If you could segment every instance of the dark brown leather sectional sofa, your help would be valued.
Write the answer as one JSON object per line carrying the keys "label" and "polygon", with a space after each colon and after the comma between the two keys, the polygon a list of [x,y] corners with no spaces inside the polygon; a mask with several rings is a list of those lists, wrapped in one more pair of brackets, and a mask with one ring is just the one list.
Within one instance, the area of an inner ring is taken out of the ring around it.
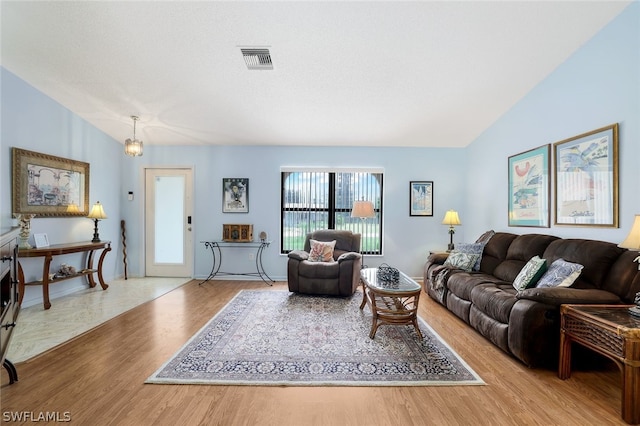
{"label": "dark brown leather sectional sofa", "polygon": [[[452,270],[436,279],[436,274],[441,273],[447,253],[434,253],[428,257],[424,271],[424,289],[434,299],[438,301],[501,349],[517,358],[529,367],[555,367],[558,363],[560,319],[559,308],[561,304],[604,304],[633,303],[635,294],[640,291],[640,276],[637,263],[632,262],[639,253],[627,251],[610,242],[582,239],[562,239],[554,236],[537,234],[518,235],[498,232],[488,242],[484,248],[479,272]],[[559,258],[585,266],[578,278],[570,287],[540,288],[529,288],[519,292],[511,285],[524,265],[535,255],[545,258],[548,265]]]}

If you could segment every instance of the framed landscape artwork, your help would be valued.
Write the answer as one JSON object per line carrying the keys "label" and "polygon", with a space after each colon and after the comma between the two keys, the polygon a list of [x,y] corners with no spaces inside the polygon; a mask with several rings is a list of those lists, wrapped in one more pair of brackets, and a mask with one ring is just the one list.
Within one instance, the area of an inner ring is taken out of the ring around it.
{"label": "framed landscape artwork", "polygon": [[410,181],[410,216],[433,216],[433,181]]}
{"label": "framed landscape artwork", "polygon": [[608,227],[618,227],[618,125],[617,123],[554,143],[555,215],[555,225],[562,225]]}
{"label": "framed landscape artwork", "polygon": [[508,186],[509,190],[508,199],[508,226],[534,227],[550,227],[549,193],[550,189],[549,172],[550,144],[549,144],[512,156],[508,158]]}
{"label": "framed landscape artwork", "polygon": [[12,152],[12,214],[33,214],[39,217],[74,216],[87,216],[89,212],[89,177],[90,165],[87,163],[21,149],[13,147]]}
{"label": "framed landscape artwork", "polygon": [[223,186],[222,190],[223,196],[223,213],[248,213],[249,209],[248,203],[249,189],[249,178],[223,178]]}

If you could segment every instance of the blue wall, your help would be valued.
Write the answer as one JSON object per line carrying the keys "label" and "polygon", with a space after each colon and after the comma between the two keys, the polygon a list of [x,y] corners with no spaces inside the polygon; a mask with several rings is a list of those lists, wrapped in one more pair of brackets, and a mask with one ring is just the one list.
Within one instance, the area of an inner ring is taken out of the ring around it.
{"label": "blue wall", "polygon": [[[100,236],[114,242],[114,251],[107,256],[105,278],[109,280],[123,275],[119,225],[122,218],[127,222],[128,276],[141,276],[144,267],[143,238],[143,179],[145,167],[192,167],[194,171],[194,277],[205,277],[211,269],[211,258],[199,241],[220,238],[222,223],[252,223],[256,232],[264,230],[276,241],[264,255],[265,268],[273,278],[285,279],[287,258],[278,254],[280,206],[280,166],[383,167],[385,172],[384,257],[367,258],[367,264],[374,266],[384,262],[402,269],[412,276],[420,278],[425,257],[429,250],[442,250],[448,242],[447,227],[440,224],[446,210],[452,208],[459,211],[463,225],[457,228],[455,242],[471,241],[487,229],[524,233],[536,232],[598,239],[617,242],[623,239],[631,225],[634,214],[640,213],[640,171],[640,5],[635,2],[511,109],[466,149],[407,148],[202,146],[174,147],[146,145],[144,157],[134,158],[124,156],[121,142],[112,139],[2,67],[2,124],[0,158],[0,225],[12,225],[10,148],[14,146],[91,163],[91,203],[100,200],[105,206],[109,219],[100,222]],[[620,229],[565,227],[537,228],[509,228],[507,224],[507,158],[512,155],[616,122],[620,124]],[[31,233],[46,232],[52,243],[88,240],[92,234],[92,221],[82,218],[34,218]],[[246,214],[222,214],[221,209],[221,180],[225,177],[248,177],[250,181],[250,212]],[[413,180],[434,180],[434,217],[409,217],[409,182]],[[51,298],[85,287],[80,280],[68,280],[51,287]],[[28,279],[39,277],[41,261],[23,262]],[[40,288],[28,288],[24,306],[41,303]],[[136,193],[135,201],[127,201],[127,191]]]}
{"label": "blue wall", "polygon": [[[615,242],[621,242],[629,231],[635,214],[640,213],[640,14],[640,3],[634,3],[626,8],[621,14],[560,66],[468,147],[469,165],[465,211],[467,233],[475,236],[488,227],[518,233],[533,232],[548,233],[564,237],[583,237]],[[508,198],[507,175],[507,157],[547,144],[552,144],[614,123],[619,123],[619,229],[552,226],[555,218],[551,215],[551,228],[509,228],[507,214]]]}

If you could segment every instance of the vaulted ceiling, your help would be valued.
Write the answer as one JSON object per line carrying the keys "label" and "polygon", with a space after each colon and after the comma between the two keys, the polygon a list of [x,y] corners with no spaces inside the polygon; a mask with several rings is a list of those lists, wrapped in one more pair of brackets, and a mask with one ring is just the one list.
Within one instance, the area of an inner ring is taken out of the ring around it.
{"label": "vaulted ceiling", "polygon": [[[147,1],[73,1],[27,2],[1,1],[2,66],[120,142],[132,136],[132,115],[140,116],[136,134],[148,145],[264,145],[465,147],[631,3],[627,1],[387,1],[330,2],[320,1],[279,2]],[[273,63],[273,70],[247,70],[240,47],[269,47]]]}

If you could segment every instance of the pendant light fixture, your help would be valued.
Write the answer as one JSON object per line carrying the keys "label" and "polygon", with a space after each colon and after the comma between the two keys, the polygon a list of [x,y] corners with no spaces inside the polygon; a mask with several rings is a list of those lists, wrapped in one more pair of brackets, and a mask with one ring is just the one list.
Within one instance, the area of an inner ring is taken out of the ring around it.
{"label": "pendant light fixture", "polygon": [[135,157],[136,156],[143,156],[143,141],[136,139],[136,123],[140,118],[137,116],[130,116],[133,121],[133,139],[127,139],[125,142],[125,154]]}

